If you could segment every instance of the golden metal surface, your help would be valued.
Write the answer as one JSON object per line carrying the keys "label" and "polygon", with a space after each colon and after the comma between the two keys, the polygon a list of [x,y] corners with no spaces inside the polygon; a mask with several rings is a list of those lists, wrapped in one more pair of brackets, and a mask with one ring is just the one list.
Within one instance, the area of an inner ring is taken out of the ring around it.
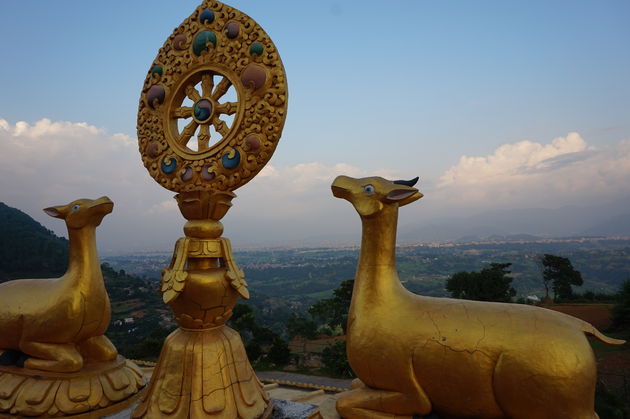
{"label": "golden metal surface", "polygon": [[117,356],[117,350],[104,334],[109,324],[111,315],[109,299],[105,289],[95,242],[95,231],[104,217],[112,211],[113,203],[106,196],[96,200],[80,199],[63,206],[51,207],[44,210],[48,215],[65,220],[68,229],[69,243],[69,260],[67,272],[58,279],[23,279],[0,284],[0,352],[11,350],[19,351],[28,356],[24,363],[24,368],[0,367],[0,412],[32,416],[41,415],[62,416],[84,412],[112,405],[136,393],[146,383],[136,366]]}
{"label": "golden metal surface", "polygon": [[590,334],[606,344],[619,345],[625,342],[605,337],[590,324],[565,314],[527,305],[483,302],[419,296],[408,291],[401,285],[396,271],[395,250],[398,208],[423,197],[417,189],[376,177],[356,179],[340,175],[332,185],[333,194],[352,203],[361,217],[363,231],[361,247],[348,321],[347,350],[349,361],[358,378],[350,392],[341,395],[337,403],[339,414],[346,419],[361,418],[411,417],[436,412],[442,417],[465,418],[590,419],[597,418],[594,408],[596,361],[585,334]]}
{"label": "golden metal surface", "polygon": [[55,417],[68,416],[72,417],[99,418],[107,414],[112,414],[129,406],[146,384],[142,371],[133,363],[119,356],[115,360],[88,364],[77,373],[57,373],[36,371],[9,366],[0,366],[0,412],[6,412],[7,416],[0,413],[0,418],[12,415],[20,416]]}
{"label": "golden metal surface", "polygon": [[207,416],[226,418],[259,418],[265,414],[268,404],[268,398],[250,365],[238,333],[226,326],[211,329],[178,329],[167,337],[157,366],[153,373],[149,391],[133,414],[133,417],[200,418]]}
{"label": "golden metal surface", "polygon": [[286,115],[287,103],[286,75],[278,52],[270,38],[254,20],[238,10],[214,0],[204,0],[196,10],[176,28],[160,50],[149,71],[141,94],[137,124],[139,147],[143,162],[152,177],[163,187],[180,193],[175,197],[182,214],[188,221],[184,227],[185,236],[177,241],[169,268],[164,269],[161,284],[162,299],[172,310],[180,328],[166,339],[148,392],[133,417],[198,417],[208,415],[229,418],[258,418],[267,416],[271,408],[267,396],[249,364],[240,335],[226,326],[238,298],[250,298],[243,272],[234,261],[229,239],[222,237],[223,227],[220,220],[230,208],[234,190],[251,180],[270,159],[280,138]]}
{"label": "golden metal surface", "polygon": [[286,116],[288,98],[286,76],[278,51],[270,38],[254,20],[237,9],[213,0],[206,0],[176,28],[159,51],[147,74],[140,99],[138,118],[138,140],[143,162],[152,177],[165,188],[178,192],[201,190],[214,191],[232,191],[248,182],[261,170],[271,157],[279,141]]}
{"label": "golden metal surface", "polygon": [[164,302],[169,305],[180,327],[165,340],[157,367],[152,376],[148,392],[134,412],[133,417],[197,418],[209,415],[226,418],[262,418],[270,413],[269,400],[249,362],[240,335],[226,325],[238,298],[249,298],[243,272],[235,265],[229,240],[220,236],[223,230],[220,220],[230,207],[234,193],[196,191],[178,194],[176,198],[182,213],[189,220],[184,228],[186,236],[177,241],[171,263],[163,272],[161,287]]}

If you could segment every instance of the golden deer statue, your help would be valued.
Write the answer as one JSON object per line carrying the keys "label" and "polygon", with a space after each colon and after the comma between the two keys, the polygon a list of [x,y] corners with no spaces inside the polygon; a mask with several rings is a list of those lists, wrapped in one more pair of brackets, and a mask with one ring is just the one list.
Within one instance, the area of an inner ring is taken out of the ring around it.
{"label": "golden deer statue", "polygon": [[117,354],[116,348],[104,334],[111,319],[110,302],[105,289],[95,242],[95,231],[105,216],[113,211],[113,203],[108,197],[102,197],[95,200],[79,199],[62,206],[51,207],[44,210],[47,214],[65,220],[69,237],[69,261],[66,273],[62,277],[51,279],[21,279],[0,284],[0,418],[7,414],[19,417],[49,417],[76,416],[93,418],[106,416],[124,409],[138,398],[146,384],[142,371],[132,362]]}
{"label": "golden deer statue", "polygon": [[69,264],[66,273],[58,279],[21,279],[0,284],[0,351],[10,349],[21,351],[28,356],[24,363],[24,368],[58,372],[73,372],[81,370],[85,358],[101,361],[109,361],[116,358],[118,351],[104,334],[110,322],[110,304],[104,285],[96,248],[95,230],[105,216],[113,210],[113,204],[109,198],[103,197],[96,200],[80,199],[63,206],[51,207],[44,210],[48,215],[66,220],[69,238]]}
{"label": "golden deer statue", "polygon": [[599,418],[594,410],[594,396],[597,371],[595,359],[585,333],[607,344],[620,345],[625,342],[606,337],[588,323],[567,315],[538,307],[505,303],[491,303],[419,296],[407,291],[401,284],[396,271],[395,251],[398,209],[424,196],[413,186],[417,180],[392,182],[379,177],[356,179],[339,175],[332,184],[333,196],[349,200],[360,215],[363,229],[361,248],[348,320],[346,353],[357,378],[351,391],[342,395],[337,402],[337,409],[342,418],[381,418],[422,416],[434,412],[445,418],[590,419]]}

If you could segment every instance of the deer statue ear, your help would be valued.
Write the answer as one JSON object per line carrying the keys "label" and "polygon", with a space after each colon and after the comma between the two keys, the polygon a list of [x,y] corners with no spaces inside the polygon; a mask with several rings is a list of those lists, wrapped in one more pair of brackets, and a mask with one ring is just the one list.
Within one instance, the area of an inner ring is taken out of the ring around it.
{"label": "deer statue ear", "polygon": [[59,207],[49,207],[42,210],[47,214],[52,217],[59,218],[63,218],[63,214],[62,213],[59,209]]}
{"label": "deer statue ear", "polygon": [[399,180],[393,181],[394,184],[398,184],[407,186],[412,187],[418,182],[419,178],[420,177],[415,177],[414,179],[408,180]]}

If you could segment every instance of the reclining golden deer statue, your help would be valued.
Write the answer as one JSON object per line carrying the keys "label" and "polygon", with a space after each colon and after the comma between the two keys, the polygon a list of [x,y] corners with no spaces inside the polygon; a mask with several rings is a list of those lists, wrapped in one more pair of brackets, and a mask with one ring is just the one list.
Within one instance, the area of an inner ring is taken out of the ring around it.
{"label": "reclining golden deer statue", "polygon": [[401,284],[396,271],[395,252],[398,208],[424,196],[413,186],[417,180],[392,182],[379,177],[356,179],[339,175],[332,184],[333,195],[351,202],[361,217],[363,230],[361,247],[347,327],[347,353],[350,364],[358,378],[351,391],[342,395],[337,402],[337,410],[343,418],[382,418],[422,416],[433,412],[444,418],[593,419],[598,417],[594,410],[596,362],[585,333],[607,344],[620,345],[625,342],[606,337],[588,323],[567,315],[538,307],[505,303],[491,303],[419,296],[407,291]]}
{"label": "reclining golden deer statue", "polygon": [[95,230],[105,216],[113,210],[113,204],[109,198],[103,197],[96,200],[80,199],[63,206],[51,207],[44,210],[48,215],[65,220],[69,236],[69,263],[66,273],[58,279],[21,279],[0,284],[0,352],[8,350],[20,351],[28,356],[24,363],[24,368],[56,372],[75,372],[81,369],[86,358],[98,361],[110,361],[117,357],[117,350],[104,334],[110,322],[110,303],[104,285],[96,248]]}

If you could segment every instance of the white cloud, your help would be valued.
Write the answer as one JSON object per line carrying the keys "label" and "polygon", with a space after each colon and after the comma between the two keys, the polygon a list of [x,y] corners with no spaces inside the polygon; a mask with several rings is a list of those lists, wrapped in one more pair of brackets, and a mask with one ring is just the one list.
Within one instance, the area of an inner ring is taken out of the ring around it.
{"label": "white cloud", "polygon": [[35,138],[60,134],[69,135],[78,137],[87,133],[94,135],[100,133],[99,129],[84,122],[76,123],[64,121],[54,122],[46,118],[44,118],[31,126],[27,122],[21,121],[17,122],[13,128],[9,127],[8,129],[14,137],[24,137]]}
{"label": "white cloud", "polygon": [[541,170],[550,164],[554,158],[584,151],[587,149],[587,144],[578,133],[573,132],[564,137],[558,137],[548,144],[542,144],[530,141],[522,141],[511,144],[505,144],[498,147],[492,155],[480,157],[461,156],[457,165],[450,168],[441,176],[439,186],[458,185],[471,185],[492,182],[500,178],[519,176]]}
{"label": "white cloud", "polygon": [[[0,170],[0,201],[25,211],[58,233],[65,233],[64,224],[43,214],[40,208],[66,203],[78,198],[108,195],[115,203],[114,212],[104,222],[97,236],[102,250],[117,252],[148,250],[168,250],[181,235],[184,222],[170,191],[164,189],[151,179],[142,164],[135,139],[123,134],[110,134],[86,123],[55,122],[45,119],[32,124],[24,122],[10,123],[0,118],[0,150],[3,160]],[[592,203],[596,200],[630,193],[630,140],[609,147],[593,148],[576,132],[546,143],[527,141],[503,145],[487,156],[463,157],[441,177],[436,188],[425,182],[419,186],[426,196],[419,205],[401,212],[401,222],[413,223],[442,215],[457,207],[460,211],[490,209],[498,206],[555,207],[570,203]],[[234,239],[234,243],[282,243],[285,239],[294,244],[313,236],[326,240],[344,236],[358,238],[359,219],[349,203],[332,197],[330,185],[335,177],[342,174],[357,177],[377,175],[393,180],[408,172],[404,167],[400,171],[363,169],[343,163],[328,165],[317,162],[304,162],[288,166],[267,165],[253,181],[236,191],[238,198],[224,220],[226,236]]]}
{"label": "white cloud", "polygon": [[[114,212],[106,218],[97,236],[104,250],[112,251],[168,249],[181,234],[184,221],[177,208],[172,192],[164,189],[151,179],[142,164],[135,140],[123,134],[110,134],[87,123],[55,122],[45,119],[32,124],[20,121],[14,124],[0,118],[0,153],[5,157],[0,169],[0,200],[26,212],[60,235],[66,233],[64,224],[45,215],[40,208],[66,203],[81,197],[94,198],[107,194],[115,203]],[[393,178],[397,174],[387,170],[367,171],[342,163],[327,165],[316,162],[307,162],[285,167],[267,165],[254,180],[236,192],[239,196],[225,219],[227,237],[237,236],[250,242],[269,242],[269,238],[293,237],[297,241],[306,236],[330,231],[331,215],[347,204],[335,199],[330,192],[330,185],[335,177],[342,174],[358,177],[376,175]],[[342,213],[349,218],[355,216],[350,206]],[[251,228],[257,228],[259,236],[252,236]]]}
{"label": "white cloud", "polygon": [[40,210],[44,207],[66,203],[78,198],[94,198],[104,195],[109,196],[115,203],[114,213],[106,218],[98,236],[105,242],[105,248],[112,249],[129,244],[128,235],[140,241],[143,221],[140,217],[149,208],[165,199],[164,190],[152,181],[142,165],[135,139],[123,134],[109,134],[103,130],[83,122],[53,122],[45,118],[32,124],[22,121],[12,124],[0,118],[0,151],[4,162],[0,166],[0,199],[8,205],[19,208],[59,234],[65,234],[65,225],[57,220],[49,218]]}
{"label": "white cloud", "polygon": [[630,141],[622,141],[613,146],[598,149],[590,146],[578,133],[570,133],[565,137],[559,137],[546,144],[529,141],[501,145],[491,155],[474,157],[462,156],[457,165],[450,168],[441,176],[437,187],[436,198],[447,203],[498,205],[547,206],[558,206],[569,203],[592,203],[594,199],[609,199],[617,195],[630,193]]}

